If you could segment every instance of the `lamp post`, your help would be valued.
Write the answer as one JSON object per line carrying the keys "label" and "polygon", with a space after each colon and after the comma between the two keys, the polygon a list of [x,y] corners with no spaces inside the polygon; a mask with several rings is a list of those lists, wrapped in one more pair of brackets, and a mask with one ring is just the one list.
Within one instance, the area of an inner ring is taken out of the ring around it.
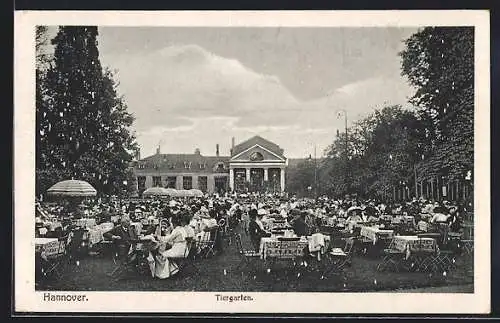
{"label": "lamp post", "polygon": [[345,155],[346,160],[345,165],[345,178],[346,192],[349,193],[350,187],[348,177],[348,130],[347,123],[348,115],[346,110],[344,109],[338,109],[339,112],[337,116],[339,118],[343,112],[345,123]]}

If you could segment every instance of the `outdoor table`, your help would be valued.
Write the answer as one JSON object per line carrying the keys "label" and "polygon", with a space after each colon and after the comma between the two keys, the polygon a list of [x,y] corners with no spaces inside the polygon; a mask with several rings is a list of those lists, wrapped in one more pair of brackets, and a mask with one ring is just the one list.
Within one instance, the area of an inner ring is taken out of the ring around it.
{"label": "outdoor table", "polygon": [[88,238],[90,245],[93,245],[98,243],[104,240],[104,234],[110,231],[114,228],[114,224],[112,223],[103,223],[101,224],[96,226],[92,228],[88,229]]}
{"label": "outdoor table", "polygon": [[327,226],[335,226],[336,222],[336,219],[329,217],[325,219],[325,222]]}
{"label": "outdoor table", "polygon": [[308,247],[309,243],[305,237],[295,241],[279,241],[278,239],[274,239],[270,237],[261,238],[260,250],[261,258],[265,260],[269,258],[282,259],[295,259],[304,256],[304,250]]}
{"label": "outdoor table", "polygon": [[375,244],[380,239],[388,238],[392,238],[394,231],[392,230],[387,230],[378,228],[380,227],[370,226],[362,226],[361,228],[360,235],[370,240]]}
{"label": "outdoor table", "polygon": [[406,215],[405,217],[404,215],[402,219],[404,223],[408,223],[413,225],[414,227],[415,225],[415,220],[414,216],[412,216]]}
{"label": "outdoor table", "polygon": [[392,246],[397,250],[402,252],[406,252],[408,259],[411,254],[416,252],[421,253],[432,253],[436,251],[437,247],[437,243],[435,239],[431,238],[420,238],[417,236],[395,236],[393,240]]}
{"label": "outdoor table", "polygon": [[57,221],[48,221],[44,223],[45,227],[50,231],[55,231],[56,228],[62,228],[62,226],[61,222]]}
{"label": "outdoor table", "polygon": [[425,232],[429,231],[430,227],[431,227],[429,223],[425,221],[419,221],[417,225],[417,229],[420,231]]}
{"label": "outdoor table", "polygon": [[96,227],[96,220],[93,218],[81,218],[76,221],[76,225],[85,228],[93,228],[95,225]]}
{"label": "outdoor table", "polygon": [[40,254],[45,257],[57,254],[59,251],[60,244],[58,239],[56,238],[35,238],[35,252]]}
{"label": "outdoor table", "polygon": [[356,228],[360,228],[365,225],[366,225],[366,222],[362,221],[357,221],[359,222],[353,221],[349,221],[347,224],[347,229],[350,231],[355,229]]}

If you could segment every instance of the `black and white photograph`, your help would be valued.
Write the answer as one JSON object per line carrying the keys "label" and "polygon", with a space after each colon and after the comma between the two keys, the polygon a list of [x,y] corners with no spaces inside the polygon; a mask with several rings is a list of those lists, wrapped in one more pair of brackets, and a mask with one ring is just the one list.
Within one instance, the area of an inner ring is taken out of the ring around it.
{"label": "black and white photograph", "polygon": [[[487,12],[464,11],[454,19],[451,13],[430,12],[422,15],[387,14],[386,20],[360,14],[304,13],[303,20],[268,12],[260,24],[259,13],[194,14],[203,17],[195,23],[174,23],[191,14],[152,13],[112,18],[113,13],[90,15],[41,15],[42,19],[24,19],[22,38],[17,39],[16,82],[18,96],[15,145],[16,186],[15,243],[16,303],[40,311],[71,311],[240,312],[342,312],[347,302],[358,311],[426,311],[451,311],[489,311],[489,25]],[[442,293],[456,301],[456,309],[437,300]],[[192,298],[169,302],[173,291]]]}

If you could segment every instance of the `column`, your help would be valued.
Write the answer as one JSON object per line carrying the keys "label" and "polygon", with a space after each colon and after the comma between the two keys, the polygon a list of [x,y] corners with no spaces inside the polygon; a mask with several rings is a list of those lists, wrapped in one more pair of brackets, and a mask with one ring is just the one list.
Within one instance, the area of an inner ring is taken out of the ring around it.
{"label": "column", "polygon": [[268,168],[266,168],[268,167],[264,168],[264,181],[266,181],[267,183],[268,179]]}
{"label": "column", "polygon": [[231,191],[234,191],[234,169],[232,168],[230,168],[229,173],[229,186]]}
{"label": "column", "polygon": [[246,180],[247,182],[250,181],[250,168],[246,168]]}
{"label": "column", "polygon": [[198,182],[198,177],[197,175],[193,175],[192,178],[192,188],[195,189],[199,189]]}
{"label": "column", "polygon": [[146,177],[145,184],[145,189],[147,189],[151,187],[152,187],[152,176],[144,176]]}
{"label": "column", "polygon": [[285,172],[284,168],[281,168],[280,171],[280,184],[281,192],[284,192],[285,190]]}
{"label": "column", "polygon": [[208,175],[207,178],[207,192],[212,193],[214,193],[215,189],[215,180],[214,175]]}
{"label": "column", "polygon": [[183,189],[183,176],[177,176],[176,179],[176,189],[179,190]]}

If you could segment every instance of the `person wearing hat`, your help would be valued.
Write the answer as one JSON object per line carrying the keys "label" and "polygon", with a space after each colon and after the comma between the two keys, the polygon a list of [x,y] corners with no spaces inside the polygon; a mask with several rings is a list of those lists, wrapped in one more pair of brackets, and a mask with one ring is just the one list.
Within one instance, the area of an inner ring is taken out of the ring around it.
{"label": "person wearing hat", "polygon": [[131,248],[132,243],[131,241],[138,239],[138,234],[135,229],[131,224],[129,216],[122,216],[120,225],[115,227],[111,230],[103,234],[103,238],[114,241],[116,244],[119,258],[123,260],[128,255]]}
{"label": "person wearing hat", "polygon": [[292,227],[296,235],[300,237],[301,236],[307,236],[308,234],[309,229],[307,223],[306,224],[307,211],[303,211],[293,220],[292,225]]}
{"label": "person wearing hat", "polygon": [[254,247],[255,251],[259,252],[260,245],[260,241],[262,237],[267,237],[271,234],[264,230],[264,228],[261,221],[261,215],[259,215],[256,209],[250,209],[249,214],[250,220],[248,228],[249,231],[250,239]]}

